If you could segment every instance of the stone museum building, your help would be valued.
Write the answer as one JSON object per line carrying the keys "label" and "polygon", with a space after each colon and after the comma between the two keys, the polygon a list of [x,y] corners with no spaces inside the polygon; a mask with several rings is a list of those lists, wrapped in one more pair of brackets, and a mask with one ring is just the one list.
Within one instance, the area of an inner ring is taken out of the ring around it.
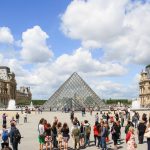
{"label": "stone museum building", "polygon": [[17,90],[16,95],[16,103],[19,104],[25,103],[31,101],[32,97],[32,94],[30,90],[30,87],[20,87],[20,90]]}
{"label": "stone museum building", "polygon": [[30,101],[32,97],[32,95],[30,91],[30,88],[28,87],[21,87],[20,90],[17,90],[17,85],[15,77],[15,74],[9,70],[11,69],[5,66],[0,66],[0,105],[6,106],[7,104],[8,106],[8,101],[11,99],[15,99],[17,104],[21,102],[22,101]]}
{"label": "stone museum building", "polygon": [[143,72],[142,70],[139,84],[140,94],[139,94],[141,106],[145,107],[149,107],[150,105],[150,65],[146,66],[145,72],[144,70]]}

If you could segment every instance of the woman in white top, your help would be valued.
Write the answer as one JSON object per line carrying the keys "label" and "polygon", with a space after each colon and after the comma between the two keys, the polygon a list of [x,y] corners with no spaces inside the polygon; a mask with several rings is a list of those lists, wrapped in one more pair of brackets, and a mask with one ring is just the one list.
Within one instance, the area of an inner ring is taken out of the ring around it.
{"label": "woman in white top", "polygon": [[[148,150],[150,150],[150,137],[147,137],[147,142]],[[149,123],[145,132],[145,133],[150,132],[150,123]]]}
{"label": "woman in white top", "polygon": [[43,146],[45,142],[44,131],[45,133],[44,126],[44,118],[42,118],[39,123],[38,128],[39,136],[38,137],[39,145],[39,149],[42,150],[43,150]]}

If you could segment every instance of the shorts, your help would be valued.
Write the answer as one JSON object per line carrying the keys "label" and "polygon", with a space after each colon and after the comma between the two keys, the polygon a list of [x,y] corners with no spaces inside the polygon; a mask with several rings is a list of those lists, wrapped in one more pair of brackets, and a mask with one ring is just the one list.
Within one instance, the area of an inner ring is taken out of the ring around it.
{"label": "shorts", "polygon": [[44,144],[45,142],[45,141],[44,137],[42,137],[38,136],[38,140],[40,144]]}
{"label": "shorts", "polygon": [[75,136],[74,139],[75,142],[79,143],[80,141],[79,136]]}
{"label": "shorts", "polygon": [[61,143],[63,138],[61,134],[58,134],[57,140],[60,144]]}
{"label": "shorts", "polygon": [[84,138],[84,133],[80,133],[80,137],[79,135],[80,139],[83,138]]}
{"label": "shorts", "polygon": [[1,147],[4,148],[5,147],[9,147],[9,143],[5,142],[3,142],[2,144],[1,142]]}
{"label": "shorts", "polygon": [[69,137],[63,137],[63,141],[66,142],[70,141],[69,140]]}
{"label": "shorts", "polygon": [[45,138],[45,142],[52,142],[52,137],[50,136],[46,136]]}

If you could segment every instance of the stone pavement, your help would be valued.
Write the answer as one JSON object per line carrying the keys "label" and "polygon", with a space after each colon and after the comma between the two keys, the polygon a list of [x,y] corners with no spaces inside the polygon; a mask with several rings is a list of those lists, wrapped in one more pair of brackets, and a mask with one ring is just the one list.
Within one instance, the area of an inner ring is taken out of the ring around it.
{"label": "stone pavement", "polygon": [[[23,138],[20,145],[19,146],[19,150],[37,150],[39,149],[38,140],[38,132],[37,127],[38,129],[38,123],[41,118],[45,118],[49,122],[52,124],[54,116],[57,116],[58,118],[62,123],[67,122],[70,128],[72,125],[70,119],[70,113],[54,112],[44,112],[41,114],[35,114],[35,112],[32,112],[32,114],[29,114],[28,117],[28,123],[23,124],[23,117],[19,111],[21,117],[19,125],[16,126],[19,128],[19,129]],[[78,117],[79,121],[84,121],[85,119],[89,120],[89,122],[91,125],[92,127],[94,124],[95,116],[96,112],[93,113],[93,116],[92,116],[88,113],[87,112],[85,117],[83,117],[81,116],[81,112],[77,112],[76,114],[75,112],[75,117]],[[98,148],[94,146],[93,140],[93,133],[92,131],[91,138],[91,146],[86,148],[86,150],[94,150],[98,149]],[[147,150],[147,146],[146,139],[144,140],[144,144],[140,145],[138,143],[138,150]],[[119,147],[120,150],[126,150],[126,145],[125,140],[122,140],[122,144]],[[8,115],[8,120],[12,119],[10,118],[17,112],[6,112]],[[70,150],[73,150],[73,141],[71,137],[69,141]],[[108,147],[110,150],[113,149],[113,144],[112,140],[110,140],[109,144],[108,142]],[[124,139],[125,138],[124,129],[123,127],[122,129],[122,139]],[[0,128],[2,124],[2,119],[0,119]],[[1,117],[3,112],[1,110],[0,113],[0,117]],[[136,137],[136,142],[137,140],[137,135]],[[111,137],[109,138],[111,139]]]}

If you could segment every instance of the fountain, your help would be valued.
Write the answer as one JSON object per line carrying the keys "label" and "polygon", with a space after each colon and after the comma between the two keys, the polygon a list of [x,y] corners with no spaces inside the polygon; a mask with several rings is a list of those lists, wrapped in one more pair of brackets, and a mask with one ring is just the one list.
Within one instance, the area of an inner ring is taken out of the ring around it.
{"label": "fountain", "polygon": [[35,109],[34,108],[32,101],[31,102],[29,108],[31,110]]}
{"label": "fountain", "polygon": [[132,107],[130,108],[135,109],[140,109],[141,108],[140,103],[140,101],[139,100],[136,100],[132,101]]}
{"label": "fountain", "polygon": [[7,111],[8,110],[16,110],[16,103],[14,99],[10,99],[8,103]]}

